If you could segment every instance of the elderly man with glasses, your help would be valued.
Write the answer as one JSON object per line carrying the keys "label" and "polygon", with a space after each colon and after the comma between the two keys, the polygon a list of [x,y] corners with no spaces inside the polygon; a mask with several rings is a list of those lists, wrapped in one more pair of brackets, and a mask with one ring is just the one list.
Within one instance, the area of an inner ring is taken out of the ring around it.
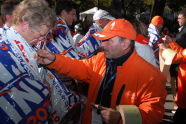
{"label": "elderly man with glasses", "polygon": [[174,41],[176,41],[181,47],[186,48],[186,9],[181,11],[180,11],[178,15],[178,19],[177,20],[180,27],[178,30],[180,31],[177,33],[175,39],[174,37]]}

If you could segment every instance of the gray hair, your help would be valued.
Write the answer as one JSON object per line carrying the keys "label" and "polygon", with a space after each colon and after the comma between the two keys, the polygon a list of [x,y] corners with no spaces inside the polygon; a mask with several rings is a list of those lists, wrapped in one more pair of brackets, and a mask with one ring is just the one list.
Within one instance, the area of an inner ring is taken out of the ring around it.
{"label": "gray hair", "polygon": [[24,0],[18,5],[13,13],[13,15],[11,25],[17,25],[24,21],[28,21],[30,26],[33,28],[37,29],[38,26],[43,25],[48,25],[46,26],[50,27],[54,25],[55,17],[54,11],[50,8],[49,9],[48,3],[44,0]]}

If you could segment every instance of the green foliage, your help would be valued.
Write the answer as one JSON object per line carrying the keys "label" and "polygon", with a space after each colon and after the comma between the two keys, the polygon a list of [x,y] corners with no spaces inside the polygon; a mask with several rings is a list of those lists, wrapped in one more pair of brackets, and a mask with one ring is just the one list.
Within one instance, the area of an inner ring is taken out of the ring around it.
{"label": "green foliage", "polygon": [[143,0],[144,2],[144,4],[148,5],[152,5],[153,4],[153,0]]}
{"label": "green foliage", "polygon": [[169,7],[170,8],[171,8],[173,12],[177,12],[183,9],[186,9],[186,0],[167,0],[167,4]]}
{"label": "green foliage", "polygon": [[93,0],[74,0],[79,6],[78,10],[80,11],[78,12],[81,12],[94,7],[96,4]]}
{"label": "green foliage", "polygon": [[146,11],[150,11],[151,9],[151,3],[147,0],[143,1],[145,0],[126,0],[124,1],[124,5],[125,5],[123,9],[125,13],[124,16],[125,14],[125,18],[132,19],[134,19],[136,15]]}
{"label": "green foliage", "polygon": [[99,4],[100,6],[107,7],[108,8],[111,4],[112,0],[99,0],[100,3]]}

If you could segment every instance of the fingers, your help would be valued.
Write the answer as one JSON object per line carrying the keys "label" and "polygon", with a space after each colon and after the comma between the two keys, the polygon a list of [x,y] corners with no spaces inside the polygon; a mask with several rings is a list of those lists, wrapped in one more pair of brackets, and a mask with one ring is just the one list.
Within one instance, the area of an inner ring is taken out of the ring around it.
{"label": "fingers", "polygon": [[166,35],[161,39],[165,42],[171,42],[172,40],[172,38],[170,36]]}
{"label": "fingers", "polygon": [[114,109],[101,106],[98,107],[102,110],[114,110]]}
{"label": "fingers", "polygon": [[51,63],[55,60],[55,54],[52,53],[48,51],[44,50],[38,50],[37,54],[38,52],[38,59],[37,60],[38,64],[47,65]]}
{"label": "fingers", "polygon": [[107,109],[107,108],[97,104],[91,103],[91,105],[93,108],[100,109],[102,110]]}
{"label": "fingers", "polygon": [[91,104],[91,106],[97,109],[101,110],[101,114],[103,121],[107,124],[116,124],[120,121],[121,117],[120,113],[114,109],[101,106],[97,104]]}
{"label": "fingers", "polygon": [[166,41],[166,38],[164,37],[161,39],[164,41]]}
{"label": "fingers", "polygon": [[49,52],[45,50],[41,50],[41,49],[37,51],[38,56],[41,57],[47,57],[49,53]]}
{"label": "fingers", "polygon": [[43,58],[49,59],[49,60],[53,61],[55,59],[55,55],[52,53],[46,50],[38,50],[37,54],[38,52],[38,57]]}
{"label": "fingers", "polygon": [[114,109],[110,108],[105,108],[105,106],[101,112],[102,117],[105,123],[108,124],[118,124],[121,118],[121,116],[119,112]]}
{"label": "fingers", "polygon": [[163,41],[167,41],[168,40],[168,36],[166,34],[162,39]]}
{"label": "fingers", "polygon": [[160,47],[158,48],[162,50],[168,48],[162,43],[158,45]]}

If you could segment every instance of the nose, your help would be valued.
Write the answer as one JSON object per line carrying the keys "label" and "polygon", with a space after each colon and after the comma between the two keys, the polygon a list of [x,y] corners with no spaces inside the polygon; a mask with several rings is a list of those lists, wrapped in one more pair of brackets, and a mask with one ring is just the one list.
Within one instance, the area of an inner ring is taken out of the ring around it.
{"label": "nose", "polygon": [[100,46],[100,47],[104,49],[107,45],[108,42],[106,41],[101,41]]}

